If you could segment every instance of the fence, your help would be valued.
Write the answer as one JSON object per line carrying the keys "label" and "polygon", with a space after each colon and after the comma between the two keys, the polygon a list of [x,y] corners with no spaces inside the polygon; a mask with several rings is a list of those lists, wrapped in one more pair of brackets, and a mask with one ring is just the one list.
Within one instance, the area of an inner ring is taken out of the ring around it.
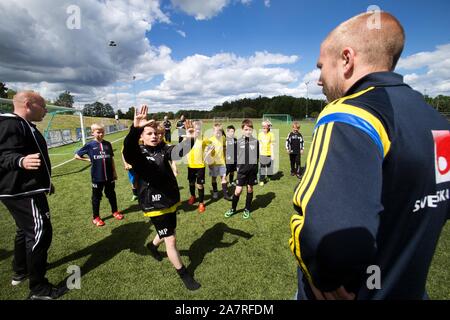
{"label": "fence", "polygon": [[[81,128],[77,128],[74,130],[69,129],[53,130],[49,130],[46,140],[48,148],[52,148],[61,146],[69,144],[80,141],[82,136]],[[123,124],[116,124],[114,125],[105,125],[105,134],[109,134],[125,130],[129,127]],[[92,138],[91,132],[91,128],[85,128],[85,135],[88,139]]]}

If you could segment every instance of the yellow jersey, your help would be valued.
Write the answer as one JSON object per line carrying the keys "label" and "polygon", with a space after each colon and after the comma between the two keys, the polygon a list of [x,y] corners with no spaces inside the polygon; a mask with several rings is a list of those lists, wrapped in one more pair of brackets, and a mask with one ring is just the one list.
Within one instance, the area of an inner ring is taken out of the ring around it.
{"label": "yellow jersey", "polygon": [[267,134],[263,132],[259,132],[258,138],[260,145],[260,150],[261,150],[260,154],[264,156],[271,156],[271,148],[274,143],[275,139],[273,133],[269,131]]}
{"label": "yellow jersey", "polygon": [[208,140],[203,139],[202,137],[198,137],[195,141],[194,145],[187,155],[188,163],[188,167],[191,168],[205,168],[204,153],[206,148],[210,143],[210,141]]}
{"label": "yellow jersey", "polygon": [[213,136],[208,140],[210,143],[214,148],[213,152],[211,154],[212,161],[211,166],[224,166],[226,162],[225,161],[225,155],[224,151],[226,144],[226,138],[222,135],[220,139],[215,136]]}

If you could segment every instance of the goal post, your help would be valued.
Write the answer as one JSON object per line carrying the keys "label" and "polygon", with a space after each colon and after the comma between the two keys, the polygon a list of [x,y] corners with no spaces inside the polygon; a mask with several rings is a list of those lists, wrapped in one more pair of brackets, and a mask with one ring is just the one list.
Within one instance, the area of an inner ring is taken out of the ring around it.
{"label": "goal post", "polygon": [[[70,126],[62,128],[59,122],[67,126],[67,121],[63,121],[66,119],[59,117],[63,115],[74,117],[75,119],[74,124],[79,122],[81,129],[81,134],[80,139],[84,145],[86,141],[85,131],[83,117],[81,110],[48,104],[46,104],[47,113],[42,122],[36,124],[46,140],[49,147],[59,146],[74,142],[78,139],[72,135]],[[0,98],[0,113],[12,113],[14,109],[13,104],[13,100],[11,99]]]}
{"label": "goal post", "polygon": [[292,117],[288,114],[263,114],[263,122],[264,120],[268,120],[272,123],[277,122],[281,122],[286,124],[290,124],[292,121]]}

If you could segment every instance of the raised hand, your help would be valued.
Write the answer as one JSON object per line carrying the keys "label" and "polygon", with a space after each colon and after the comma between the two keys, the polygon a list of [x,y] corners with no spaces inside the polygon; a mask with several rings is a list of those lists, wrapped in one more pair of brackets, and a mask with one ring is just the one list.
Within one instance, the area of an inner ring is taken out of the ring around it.
{"label": "raised hand", "polygon": [[184,124],[185,126],[186,132],[186,136],[190,138],[194,137],[194,129],[193,122],[190,120],[185,120]]}
{"label": "raised hand", "polygon": [[144,127],[150,123],[154,121],[155,120],[147,120],[147,117],[148,109],[147,105],[142,105],[140,111],[138,112],[136,108],[135,111],[133,124],[135,128],[139,128]]}

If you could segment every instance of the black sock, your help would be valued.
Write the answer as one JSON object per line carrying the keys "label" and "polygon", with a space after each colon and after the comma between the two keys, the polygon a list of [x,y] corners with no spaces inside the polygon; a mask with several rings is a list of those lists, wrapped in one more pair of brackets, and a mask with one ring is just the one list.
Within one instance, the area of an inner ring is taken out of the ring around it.
{"label": "black sock", "polygon": [[212,182],[213,192],[217,192],[218,191],[217,186],[217,182]]}
{"label": "black sock", "polygon": [[201,286],[188,272],[186,268],[183,266],[179,269],[177,269],[177,272],[184,284],[188,290],[196,290],[200,288]]}
{"label": "black sock", "polygon": [[194,196],[195,198],[195,184],[189,184],[189,188],[191,196]]}
{"label": "black sock", "polygon": [[161,260],[163,259],[161,255],[158,251],[156,246],[152,243],[154,242],[150,242],[147,244],[147,248],[150,250],[152,257],[159,261],[163,261]]}
{"label": "black sock", "polygon": [[204,189],[198,189],[199,197],[199,203],[203,203],[204,199]]}
{"label": "black sock", "polygon": [[228,196],[227,189],[227,183],[222,183],[222,189],[224,197]]}
{"label": "black sock", "polygon": [[250,211],[252,199],[253,199],[253,192],[247,192],[246,201],[245,209],[249,210]]}
{"label": "black sock", "polygon": [[138,193],[136,188],[134,188],[133,187],[132,192],[134,196],[138,196]]}
{"label": "black sock", "polygon": [[230,185],[233,181],[234,183],[234,174],[232,171],[229,175],[229,179]]}
{"label": "black sock", "polygon": [[233,211],[236,211],[237,206],[239,199],[240,196],[236,196],[234,193],[232,200],[232,207]]}

